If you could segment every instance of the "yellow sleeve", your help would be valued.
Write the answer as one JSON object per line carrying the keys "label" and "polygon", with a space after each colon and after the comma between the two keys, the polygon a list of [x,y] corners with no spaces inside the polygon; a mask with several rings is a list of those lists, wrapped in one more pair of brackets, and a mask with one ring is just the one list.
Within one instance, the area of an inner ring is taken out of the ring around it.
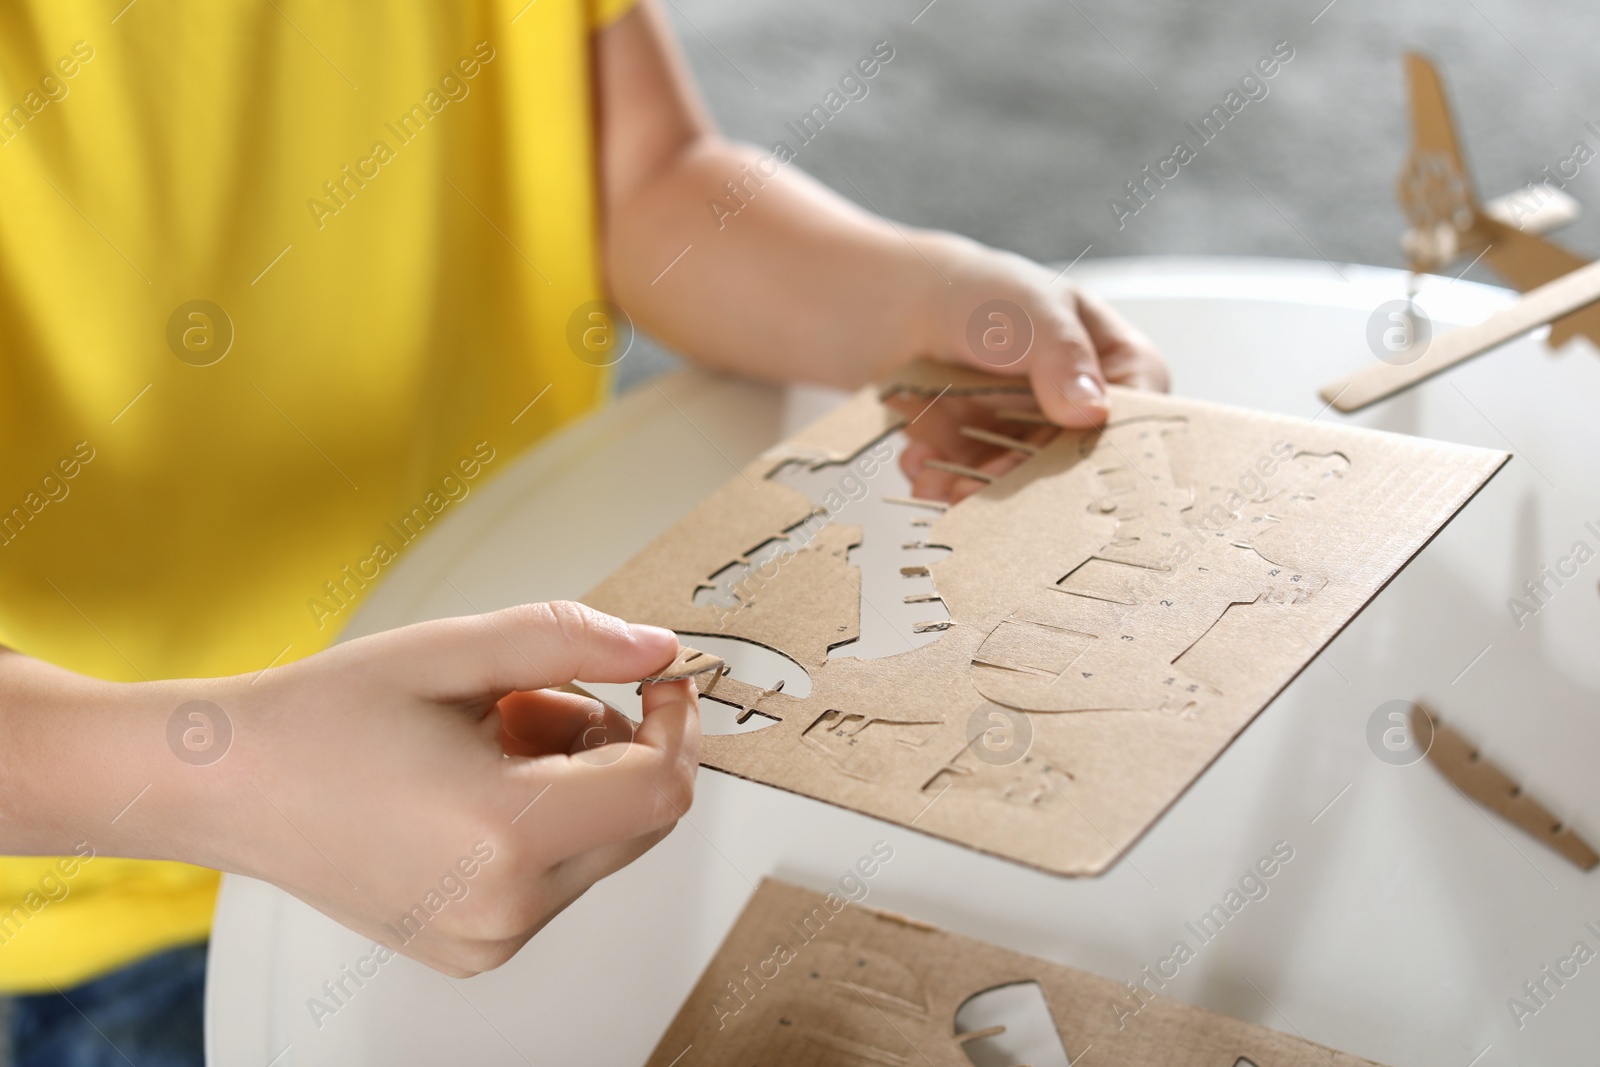
{"label": "yellow sleeve", "polygon": [[629,12],[635,4],[637,0],[588,0],[591,27],[596,30],[604,29]]}

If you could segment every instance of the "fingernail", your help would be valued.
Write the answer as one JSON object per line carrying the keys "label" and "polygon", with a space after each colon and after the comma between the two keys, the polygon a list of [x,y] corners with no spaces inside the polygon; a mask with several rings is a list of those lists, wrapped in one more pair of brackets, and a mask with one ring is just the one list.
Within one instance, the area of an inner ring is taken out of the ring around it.
{"label": "fingernail", "polygon": [[1063,388],[1063,395],[1073,404],[1103,408],[1107,407],[1105,391],[1095,378],[1082,372],[1070,380]]}
{"label": "fingernail", "polygon": [[637,641],[644,642],[663,642],[669,640],[674,644],[678,643],[677,635],[671,630],[651,625],[629,623],[630,635]]}

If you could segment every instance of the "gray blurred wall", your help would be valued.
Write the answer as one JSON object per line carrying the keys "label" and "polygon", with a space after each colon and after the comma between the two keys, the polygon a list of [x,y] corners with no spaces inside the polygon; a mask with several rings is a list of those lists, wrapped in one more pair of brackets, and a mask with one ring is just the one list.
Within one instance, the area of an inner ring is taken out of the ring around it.
{"label": "gray blurred wall", "polygon": [[[815,105],[878,40],[891,42],[895,58],[801,151],[797,164],[850,197],[908,223],[949,229],[1044,260],[1152,254],[1260,255],[1401,265],[1393,184],[1407,141],[1400,54],[1419,47],[1441,62],[1481,195],[1509,192],[1570,155],[1577,140],[1600,152],[1600,74],[1600,5],[1590,0],[1552,0],[1538,5],[1495,0],[1303,0],[1272,4],[1242,0],[1117,3],[1106,0],[889,0],[664,0],[712,111],[728,135],[763,146],[792,138],[784,126]],[[1189,128],[1281,41],[1295,53],[1215,139],[1203,145]],[[1107,202],[1182,139],[1198,152],[1136,215],[1117,221]],[[1599,160],[1582,168],[1567,190],[1593,209],[1556,239],[1586,255],[1600,254]],[[672,365],[672,357],[645,343],[619,368],[624,389]],[[1480,266],[1467,277],[1493,280]]]}

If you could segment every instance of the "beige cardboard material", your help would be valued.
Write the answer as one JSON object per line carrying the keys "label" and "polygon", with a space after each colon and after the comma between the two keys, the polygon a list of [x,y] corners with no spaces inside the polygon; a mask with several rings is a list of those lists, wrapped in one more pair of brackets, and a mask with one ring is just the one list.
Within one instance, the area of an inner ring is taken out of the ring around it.
{"label": "beige cardboard material", "polygon": [[1426,758],[1465,795],[1504,818],[1564,857],[1582,870],[1591,870],[1600,865],[1600,855],[1569,826],[1542,804],[1524,791],[1521,785],[1490,761],[1482,758],[1477,746],[1458,731],[1444,723],[1437,714],[1419,704],[1414,704],[1412,711],[1412,734],[1417,737],[1432,736]]}
{"label": "beige cardboard material", "polygon": [[[948,509],[904,502],[927,516],[924,543],[951,550],[936,562],[905,571],[929,576],[941,601],[950,619],[925,626],[941,636],[921,648],[880,659],[829,658],[829,649],[857,638],[862,610],[859,572],[846,555],[861,529],[840,523],[801,537],[816,508],[802,494],[768,477],[788,463],[848,463],[894,427],[898,419],[871,389],[755,461],[584,598],[600,610],[680,632],[742,638],[786,654],[811,675],[809,696],[767,691],[725,674],[702,687],[709,697],[776,721],[762,730],[704,738],[704,765],[846,807],[1051,872],[1082,876],[1106,870],[1254,717],[1509,458],[1504,454],[1115,388],[1106,430],[1063,432],[981,491]],[[900,377],[895,388],[923,395],[1006,393],[1025,405],[1025,385],[964,370],[921,364]],[[732,609],[693,603],[697,587],[777,536],[797,546],[782,562],[746,576]]]}
{"label": "beige cardboard material", "polygon": [[1320,391],[1322,398],[1342,412],[1352,412],[1388,397],[1550,322],[1585,307],[1600,307],[1600,263],[1589,263],[1527,293],[1521,300],[1474,325],[1452,330],[1435,339],[1415,361],[1401,366],[1376,361],[1348,377],[1326,384]]}
{"label": "beige cardboard material", "polygon": [[1340,411],[1349,412],[1388,397],[1542,325],[1551,324],[1549,346],[1558,349],[1580,334],[1600,346],[1600,274],[1578,272],[1590,262],[1538,235],[1576,215],[1576,201],[1551,185],[1541,185],[1502,197],[1486,206],[1479,204],[1463,156],[1442,79],[1432,62],[1414,51],[1406,56],[1413,143],[1397,186],[1399,201],[1411,225],[1401,241],[1415,272],[1435,272],[1462,258],[1480,259],[1527,297],[1523,301],[1477,325],[1439,336],[1417,361],[1403,366],[1380,363],[1325,386],[1320,395]]}
{"label": "beige cardboard material", "polygon": [[1136,995],[1128,985],[953,934],[924,923],[771,880],[763,881],[646,1063],[654,1067],[974,1067],[964,1045],[996,1033],[993,1029],[957,1034],[955,1016],[964,1001],[989,990],[1025,982],[1038,983],[1059,1036],[1062,1058],[1108,1067],[1373,1067],[1372,1062],[1275,1031],[1166,999],[1142,987]]}
{"label": "beige cardboard material", "polygon": [[681,645],[679,651],[670,665],[655,675],[642,680],[646,682],[658,682],[693,678],[715,671],[720,671],[725,664],[721,658]]}
{"label": "beige cardboard material", "polygon": [[[1412,145],[1397,186],[1400,204],[1412,224],[1402,243],[1416,271],[1437,271],[1452,260],[1484,254],[1487,264],[1520,291],[1533,290],[1588,262],[1537,236],[1576,217],[1577,201],[1547,182],[1527,187],[1480,206],[1477,201],[1439,69],[1426,57],[1413,51],[1405,56],[1411,115]],[[1600,344],[1600,335],[1592,332],[1600,323],[1600,310],[1590,310],[1557,322],[1550,341],[1555,348],[1577,333],[1585,333]]]}

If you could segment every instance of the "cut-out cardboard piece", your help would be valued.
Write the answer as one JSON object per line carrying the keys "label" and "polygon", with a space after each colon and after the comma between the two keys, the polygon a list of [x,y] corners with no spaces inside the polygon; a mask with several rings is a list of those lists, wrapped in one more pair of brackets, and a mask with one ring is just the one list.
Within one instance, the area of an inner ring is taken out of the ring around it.
{"label": "cut-out cardboard piece", "polygon": [[1600,867],[1600,855],[1567,824],[1525,791],[1523,787],[1496,765],[1482,757],[1476,745],[1421,704],[1412,704],[1412,736],[1432,738],[1426,756],[1443,776],[1468,797],[1502,817],[1585,871]]}
{"label": "cut-out cardboard piece", "polygon": [[719,657],[682,645],[673,661],[664,669],[642,681],[649,683],[695,678],[701,683],[701,689],[705,688],[705,679],[701,677],[711,672],[720,672],[724,666],[724,661]]}
{"label": "cut-out cardboard piece", "polygon": [[[895,506],[932,519],[919,536],[949,553],[904,571],[939,598],[947,615],[923,646],[873,660],[828,655],[831,648],[857,638],[864,613],[878,614],[846,552],[860,526],[827,526],[731,609],[694,603],[694,591],[706,575],[809,514],[813,502],[770,476],[792,461],[845,463],[876,443],[897,424],[877,392],[867,390],[804,432],[799,444],[771,448],[583,599],[603,611],[693,635],[721,633],[771,647],[796,661],[812,679],[804,699],[719,677],[709,694],[778,721],[758,732],[704,738],[704,765],[839,805],[1051,872],[1078,875],[1101,873],[1137,839],[1253,718],[1507,460],[1504,454],[1114,388],[1105,430],[1066,430],[974,495],[941,511],[909,500]],[[1026,385],[952,367],[910,368],[893,387],[919,395],[1005,393],[1027,405]]]}
{"label": "cut-out cardboard piece", "polygon": [[1482,323],[1438,336],[1416,361],[1402,365],[1379,363],[1322,388],[1321,396],[1340,411],[1350,412],[1381,400],[1545,324],[1551,325],[1548,345],[1557,350],[1580,333],[1600,348],[1600,289],[1593,274],[1556,286],[1590,262],[1539,235],[1576,217],[1576,201],[1546,180],[1480,205],[1464,159],[1440,72],[1426,57],[1414,52],[1405,56],[1413,140],[1397,185],[1398,199],[1410,225],[1400,241],[1414,272],[1437,272],[1458,259],[1480,260],[1528,297]]}
{"label": "cut-out cardboard piece", "polygon": [[1474,325],[1458,328],[1437,336],[1415,361],[1403,365],[1375,362],[1345,378],[1327,384],[1319,391],[1324,400],[1342,412],[1353,412],[1413,386],[1433,376],[1570,313],[1600,301],[1600,263],[1590,263],[1525,294],[1520,300]]}
{"label": "cut-out cardboard piece", "polygon": [[[1115,981],[947,932],[933,926],[772,880],[763,880],[648,1060],[646,1067],[967,1067],[1075,1064],[1089,1051],[1088,1064],[1103,1067],[1254,1067],[1377,1067],[1371,1062],[1297,1037],[1169,1000],[1148,987]],[[964,1029],[959,1022],[972,999],[1018,988],[1031,987],[1043,996],[1048,1034],[1007,1034],[1002,1028]],[[991,1048],[1010,1036],[1027,1038],[1026,1049],[1052,1057],[1026,1060],[990,1058]]]}

